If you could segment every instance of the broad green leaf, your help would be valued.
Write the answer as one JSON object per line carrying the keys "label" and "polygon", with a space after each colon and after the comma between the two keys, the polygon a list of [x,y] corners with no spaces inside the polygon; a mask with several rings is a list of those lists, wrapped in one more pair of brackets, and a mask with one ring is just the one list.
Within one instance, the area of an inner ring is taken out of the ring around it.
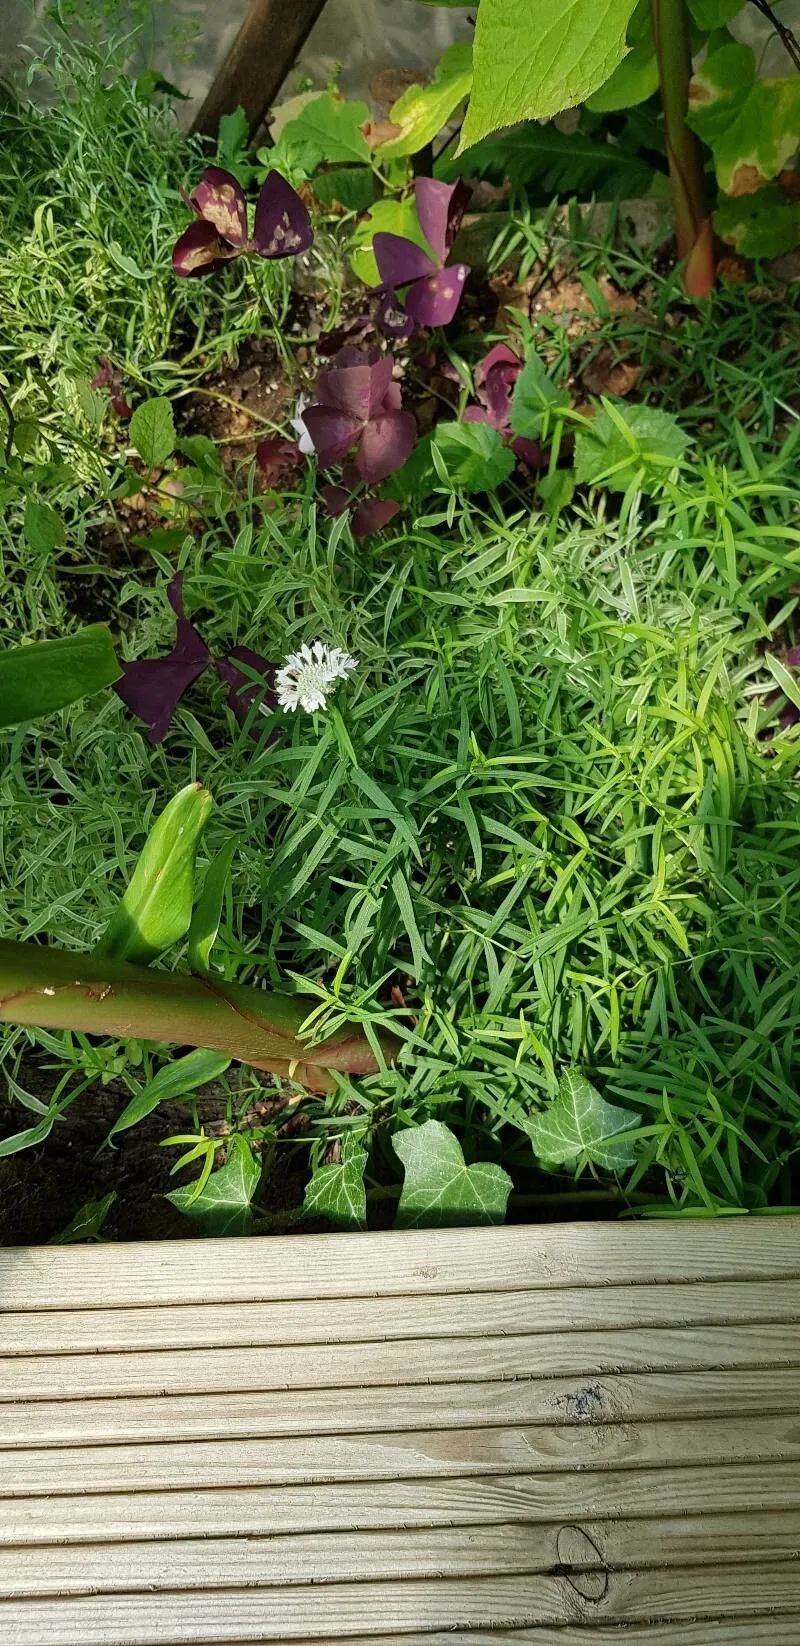
{"label": "broad green leaf", "polygon": [[742,256],[757,259],[773,258],[792,250],[800,243],[800,199],[787,194],[776,184],[771,184],[754,194],[738,198],[722,197],[713,218],[715,231]]}
{"label": "broad green leaf", "polygon": [[523,1127],[530,1137],[536,1154],[543,1165],[585,1164],[590,1162],[611,1171],[617,1171],[632,1164],[635,1157],[634,1141],[630,1139],[619,1140],[618,1134],[631,1130],[641,1123],[641,1115],[607,1103],[577,1069],[567,1069],[561,1077],[557,1096],[544,1113],[528,1118]]}
{"label": "broad green leaf", "polygon": [[712,149],[717,179],[722,190],[735,198],[751,195],[786,168],[800,145],[800,77],[796,74],[773,80],[758,79],[754,54],[749,47],[729,41],[710,53],[691,79],[688,124]]}
{"label": "broad green leaf", "polygon": [[95,624],[60,639],[0,650],[0,727],[20,724],[40,718],[107,687],[120,677],[122,671],[116,657],[110,632],[106,625]]}
{"label": "broad green leaf", "polygon": [[703,31],[711,32],[724,27],[742,8],[742,0],[686,0],[687,8],[695,24]]}
{"label": "broad green leaf", "polygon": [[529,119],[544,119],[581,103],[607,81],[627,53],[626,32],[637,0],[537,0],[535,7],[530,0],[481,0],[477,16],[474,50],[474,84],[464,124],[459,153],[496,129]]}
{"label": "broad green leaf", "polygon": [[557,468],[550,473],[541,476],[537,484],[537,494],[546,512],[554,517],[570,503],[574,494],[575,484],[574,474],[570,470]]}
{"label": "broad green leaf", "polygon": [[140,404],[132,415],[129,426],[131,443],[148,470],[160,467],[175,451],[176,437],[172,409],[169,399],[165,397],[158,397]]}
{"label": "broad green leaf", "polygon": [[472,42],[456,42],[445,50],[436,68],[432,82],[426,86],[417,84],[409,87],[393,105],[390,112],[391,123],[400,127],[400,131],[376,150],[375,158],[380,162],[390,158],[415,154],[425,147],[442,129],[461,102],[468,96],[472,83]]}
{"label": "broad green leaf", "polygon": [[590,97],[586,99],[586,106],[592,113],[611,112],[636,106],[651,96],[659,87],[659,73],[653,38],[651,0],[638,0],[627,31],[628,54],[613,72],[607,81]]}
{"label": "broad green leaf", "polygon": [[190,967],[194,972],[205,974],[209,972],[211,952],[218,933],[225,893],[237,844],[236,839],[231,839],[220,851],[206,872],[201,893],[191,919],[188,938],[188,952]]}
{"label": "broad green leaf", "polygon": [[232,1059],[210,1049],[197,1048],[159,1069],[155,1075],[140,1088],[113,1125],[107,1140],[137,1124],[156,1109],[162,1101],[179,1098],[221,1076],[229,1066]]}
{"label": "broad green leaf", "polygon": [[195,860],[199,840],[208,818],[212,802],[210,794],[199,784],[190,784],[173,797],[154,824],[140,855],[128,887],[97,949],[98,954],[144,966],[182,938],[189,929],[193,904]]}
{"label": "broad green leaf", "polygon": [[380,285],[380,277],[372,249],[373,236],[377,232],[389,232],[411,240],[425,250],[430,251],[419,223],[413,198],[407,197],[380,200],[373,206],[354,232],[351,242],[350,259],[353,270],[357,277],[370,287]]}
{"label": "broad green leaf", "polygon": [[369,209],[375,199],[375,182],[372,170],[367,165],[333,169],[318,173],[313,180],[314,195],[321,204],[329,206],[337,205],[349,212],[361,213]]}
{"label": "broad green leaf", "polygon": [[682,456],[691,441],[669,413],[646,406],[613,405],[606,401],[605,408],[595,418],[590,429],[581,428],[576,436],[575,459],[575,476],[579,484],[603,483],[611,491],[625,491],[635,478],[644,491],[654,490]]}
{"label": "broad green leaf", "polygon": [[517,435],[535,439],[541,434],[548,415],[569,409],[570,397],[567,390],[556,385],[536,353],[532,352],[527,356],[523,369],[516,382],[512,398],[510,418],[512,431]]}
{"label": "broad green leaf", "polygon": [[487,424],[467,422],[446,422],[438,424],[434,432],[431,453],[440,479],[453,490],[472,492],[493,491],[509,476],[515,465],[515,455],[505,444],[499,431]]}
{"label": "broad green leaf", "polygon": [[236,1134],[231,1138],[226,1163],[209,1176],[199,1195],[191,1185],[170,1192],[166,1197],[187,1216],[203,1223],[209,1236],[234,1236],[248,1233],[252,1220],[251,1204],[261,1177],[261,1167],[243,1136]]}
{"label": "broad green leaf", "polygon": [[364,1177],[368,1154],[354,1133],[348,1132],[342,1141],[340,1162],[319,1167],[313,1174],[306,1188],[303,1210],[305,1216],[324,1216],[339,1227],[355,1229],[366,1228],[366,1197]]}
{"label": "broad green leaf", "polygon": [[286,123],[281,132],[281,142],[290,145],[298,155],[304,168],[310,173],[322,162],[369,162],[371,158],[370,148],[360,128],[372,116],[368,105],[361,101],[344,99],[335,91],[327,90],[304,107],[298,116]]}
{"label": "broad green leaf", "polygon": [[62,547],[66,540],[64,524],[61,518],[50,505],[34,497],[28,497],[25,507],[23,524],[25,535],[30,546],[36,552],[42,554],[50,554],[57,548]]}
{"label": "broad green leaf", "polygon": [[429,433],[420,439],[404,465],[390,476],[382,489],[384,494],[402,503],[406,503],[412,498],[423,496],[431,489],[435,489],[438,477],[431,458],[432,438]]}
{"label": "broad green leaf", "polygon": [[507,1200],[513,1186],[510,1177],[497,1165],[483,1161],[467,1167],[461,1146],[454,1134],[441,1122],[430,1120],[421,1125],[401,1131],[392,1138],[392,1144],[404,1167],[404,1182],[397,1213],[396,1226],[400,1228],[502,1223],[505,1216]]}
{"label": "broad green leaf", "polygon": [[117,1197],[116,1191],[112,1191],[101,1198],[83,1204],[64,1229],[50,1240],[49,1244],[70,1244],[97,1238],[109,1212]]}

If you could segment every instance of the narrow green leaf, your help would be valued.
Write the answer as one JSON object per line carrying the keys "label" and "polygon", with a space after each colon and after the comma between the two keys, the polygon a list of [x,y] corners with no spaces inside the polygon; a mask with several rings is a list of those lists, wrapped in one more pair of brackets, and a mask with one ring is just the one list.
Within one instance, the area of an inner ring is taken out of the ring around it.
{"label": "narrow green leaf", "polygon": [[160,467],[175,451],[176,437],[171,402],[165,397],[157,397],[139,405],[132,415],[129,426],[131,443],[148,470]]}
{"label": "narrow green leaf", "polygon": [[616,1135],[632,1130],[641,1124],[640,1114],[608,1104],[577,1069],[567,1069],[561,1077],[557,1096],[544,1113],[526,1118],[523,1128],[531,1139],[534,1150],[543,1165],[580,1164],[591,1162],[610,1171],[616,1171],[633,1164],[635,1157],[634,1141],[630,1139],[618,1140]]}
{"label": "narrow green leaf", "polygon": [[119,678],[122,671],[116,657],[110,631],[104,624],[95,624],[60,639],[0,651],[0,728],[35,720],[99,691]]}
{"label": "narrow green leaf", "polygon": [[52,1237],[49,1244],[71,1244],[97,1238],[109,1212],[117,1197],[116,1191],[112,1191],[101,1198],[84,1203],[60,1233]]}
{"label": "narrow green leaf", "polygon": [[128,887],[97,949],[97,954],[144,965],[185,936],[191,922],[196,851],[212,805],[211,796],[198,784],[192,784],[180,791],[168,804],[153,826],[141,853]]}
{"label": "narrow green leaf", "polygon": [[366,1227],[366,1194],[364,1184],[364,1176],[368,1155],[355,1133],[349,1131],[342,1140],[340,1161],[325,1165],[314,1172],[306,1188],[303,1209],[304,1216],[322,1216],[341,1228],[362,1229]]}
{"label": "narrow green leaf", "polygon": [[405,1176],[396,1219],[398,1228],[449,1226],[501,1223],[505,1216],[507,1200],[513,1186],[510,1178],[499,1166],[484,1162],[467,1167],[460,1142],[442,1122],[430,1120],[421,1125],[401,1131],[392,1138],[392,1146],[403,1164]]}
{"label": "narrow green leaf", "polygon": [[176,1099],[220,1077],[230,1065],[231,1059],[215,1051],[203,1048],[197,1048],[159,1069],[131,1100],[114,1124],[108,1135],[108,1142],[117,1134],[134,1126],[155,1110],[162,1101]]}
{"label": "narrow green leaf", "polygon": [[261,1177],[261,1165],[255,1158],[245,1138],[237,1134],[231,1138],[225,1165],[209,1175],[198,1195],[194,1185],[171,1191],[166,1197],[186,1215],[203,1223],[205,1233],[214,1236],[242,1235],[248,1233],[252,1222],[251,1204]]}
{"label": "narrow green leaf", "polygon": [[777,684],[784,695],[796,708],[800,709],[800,679],[791,673],[779,659],[771,655],[767,655],[765,661]]}
{"label": "narrow green leaf", "polygon": [[188,937],[188,956],[192,971],[202,974],[208,974],[212,949],[218,933],[224,899],[237,844],[236,839],[231,839],[220,851],[206,872],[201,893],[191,919]]}

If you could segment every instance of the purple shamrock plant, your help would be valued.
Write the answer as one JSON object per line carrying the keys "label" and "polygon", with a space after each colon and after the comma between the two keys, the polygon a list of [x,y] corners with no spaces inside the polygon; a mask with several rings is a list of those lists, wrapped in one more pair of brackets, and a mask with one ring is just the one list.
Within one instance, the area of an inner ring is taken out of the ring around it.
{"label": "purple shamrock plant", "polygon": [[412,451],[417,437],[416,421],[411,413],[402,410],[400,385],[392,379],[392,360],[375,350],[365,351],[346,345],[317,380],[314,403],[304,407],[302,421],[310,436],[320,465],[324,468],[343,461],[354,451],[356,476],[368,486],[373,486],[402,466]]}
{"label": "purple shamrock plant", "polygon": [[[244,724],[255,700],[267,712],[277,705],[274,666],[247,647],[235,647],[225,656],[214,658],[196,627],[185,617],[182,600],[183,575],[178,573],[168,586],[167,595],[177,619],[176,639],[172,650],[167,656],[124,663],[122,676],[113,688],[134,716],[149,724],[149,742],[156,745],[165,737],[178,704],[193,682],[212,664],[228,686],[228,704],[240,725]],[[254,727],[251,734],[258,739],[258,728]]]}
{"label": "purple shamrock plant", "polygon": [[[392,233],[378,232],[373,236],[373,250],[381,280],[376,322],[385,336],[400,339],[407,338],[423,327],[447,325],[459,306],[469,268],[466,264],[448,264],[448,259],[470,197],[470,187],[461,181],[452,185],[428,178],[418,178],[415,183],[415,202],[420,226],[434,256],[430,256],[412,240]],[[401,301],[397,292],[405,290]]]}
{"label": "purple shamrock plant", "polygon": [[121,420],[126,420],[132,416],[132,409],[123,392],[124,379],[119,369],[113,367],[107,356],[99,356],[98,371],[91,380],[90,387],[94,390],[107,388],[109,403],[116,416]]}
{"label": "purple shamrock plant", "polygon": [[[373,535],[391,522],[399,511],[400,505],[394,500],[365,495],[355,503],[350,522],[354,537],[361,540]],[[321,494],[329,514],[334,517],[344,514],[354,503],[353,488],[360,478],[357,473],[353,476],[354,465],[345,464],[343,470],[345,485],[327,484],[321,488]]]}
{"label": "purple shamrock plant", "polygon": [[249,236],[247,204],[243,189],[234,176],[224,169],[212,166],[206,169],[187,203],[195,211],[196,220],[184,230],[174,247],[172,257],[174,272],[185,277],[198,277],[213,273],[244,253],[254,253],[270,260],[303,253],[313,243],[313,233],[308,210],[290,184],[277,172],[268,173],[256,203],[253,235]]}
{"label": "purple shamrock plant", "polygon": [[487,423],[501,434],[518,459],[532,468],[540,468],[546,459],[542,449],[534,439],[513,435],[511,427],[511,404],[515,384],[523,368],[523,360],[509,347],[502,343],[494,346],[474,371],[475,389],[480,404],[467,407],[463,414],[463,421]]}

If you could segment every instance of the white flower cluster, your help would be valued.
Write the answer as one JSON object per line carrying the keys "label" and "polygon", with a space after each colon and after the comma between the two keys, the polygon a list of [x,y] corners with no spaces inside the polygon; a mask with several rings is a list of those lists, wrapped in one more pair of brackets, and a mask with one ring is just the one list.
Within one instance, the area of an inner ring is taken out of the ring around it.
{"label": "white flower cluster", "polygon": [[357,665],[356,659],[341,649],[330,647],[318,640],[303,644],[298,651],[288,656],[276,675],[277,702],[284,712],[294,711],[299,707],[308,712],[324,709],[337,681],[346,677]]}

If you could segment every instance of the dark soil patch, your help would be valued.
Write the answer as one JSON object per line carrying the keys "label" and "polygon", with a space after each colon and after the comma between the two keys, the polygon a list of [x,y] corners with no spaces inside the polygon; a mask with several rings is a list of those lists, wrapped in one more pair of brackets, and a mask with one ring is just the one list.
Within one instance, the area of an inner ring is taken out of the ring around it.
{"label": "dark soil patch", "polygon": [[[116,1240],[191,1238],[203,1234],[198,1223],[184,1216],[165,1198],[168,1191],[191,1180],[192,1169],[174,1178],[169,1173],[180,1151],[160,1147],[164,1137],[193,1129],[192,1111],[186,1103],[170,1102],[116,1139],[114,1147],[102,1148],[109,1130],[131,1096],[120,1083],[110,1082],[81,1095],[57,1122],[45,1143],[0,1160],[0,1246],[47,1243],[62,1231],[84,1204],[113,1192],[117,1195],[103,1226],[103,1239]],[[290,1225],[294,1211],[301,1205],[308,1172],[307,1153],[282,1146],[272,1152],[259,1194],[257,1214],[265,1215],[276,1230]],[[219,1134],[221,1141],[218,1164],[223,1164],[222,1140],[228,1132],[225,1097],[220,1087],[210,1086],[197,1094],[197,1111],[207,1135]],[[16,1104],[0,1098],[0,1136],[11,1136],[36,1120]],[[27,1064],[19,1077],[25,1089],[47,1101],[53,1084],[52,1072]],[[274,1092],[265,1088],[265,1101],[244,1117],[246,1125],[263,1125],[277,1105]],[[307,1123],[299,1114],[286,1123],[285,1137]]]}

